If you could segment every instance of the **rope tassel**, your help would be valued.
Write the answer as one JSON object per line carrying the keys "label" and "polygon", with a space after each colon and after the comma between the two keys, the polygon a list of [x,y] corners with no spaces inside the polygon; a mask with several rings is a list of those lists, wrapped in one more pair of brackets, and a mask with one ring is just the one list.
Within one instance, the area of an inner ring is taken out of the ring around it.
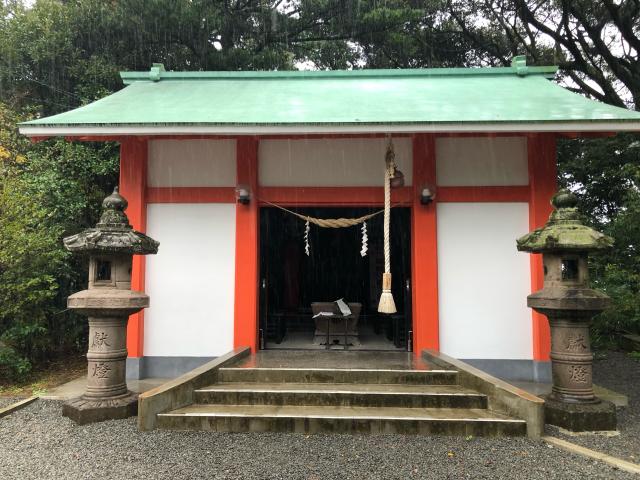
{"label": "rope tassel", "polygon": [[309,234],[310,230],[310,224],[309,220],[307,220],[305,226],[304,243],[305,241],[305,255],[310,256]]}
{"label": "rope tassel", "polygon": [[383,313],[392,314],[397,312],[391,289],[391,275],[390,252],[390,221],[391,189],[390,182],[395,170],[395,157],[390,137],[387,147],[384,187],[384,252],[385,268],[382,281],[382,291],[377,312]]}

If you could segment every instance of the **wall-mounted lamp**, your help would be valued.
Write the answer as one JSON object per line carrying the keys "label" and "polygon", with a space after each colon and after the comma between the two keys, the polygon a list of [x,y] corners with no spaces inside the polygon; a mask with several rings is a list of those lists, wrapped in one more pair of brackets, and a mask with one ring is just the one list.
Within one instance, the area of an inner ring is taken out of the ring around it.
{"label": "wall-mounted lamp", "polygon": [[396,168],[393,176],[390,180],[390,184],[391,188],[398,188],[403,187],[405,183],[404,180],[404,175],[400,170]]}
{"label": "wall-mounted lamp", "polygon": [[432,203],[435,198],[435,193],[428,187],[423,187],[420,194],[420,203],[423,205],[427,205],[431,203]]}
{"label": "wall-mounted lamp", "polygon": [[245,205],[249,204],[250,200],[250,192],[248,187],[241,185],[240,185],[236,187],[235,191],[237,203],[239,203]]}

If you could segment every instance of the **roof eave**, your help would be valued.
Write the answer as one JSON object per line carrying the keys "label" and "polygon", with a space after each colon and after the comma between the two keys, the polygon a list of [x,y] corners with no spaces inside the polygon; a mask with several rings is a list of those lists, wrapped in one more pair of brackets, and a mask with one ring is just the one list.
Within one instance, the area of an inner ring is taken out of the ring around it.
{"label": "roof eave", "polygon": [[441,133],[476,132],[480,133],[495,132],[601,132],[640,131],[640,121],[634,120],[595,120],[589,121],[544,122],[467,122],[463,123],[447,122],[438,123],[386,124],[379,123],[373,124],[281,124],[277,125],[235,124],[195,125],[150,125],[146,124],[116,125],[40,125],[20,124],[19,129],[20,133],[30,137],[122,135],[126,136],[143,135],[147,136],[162,135],[246,135],[272,134],[276,135],[299,134],[408,133]]}

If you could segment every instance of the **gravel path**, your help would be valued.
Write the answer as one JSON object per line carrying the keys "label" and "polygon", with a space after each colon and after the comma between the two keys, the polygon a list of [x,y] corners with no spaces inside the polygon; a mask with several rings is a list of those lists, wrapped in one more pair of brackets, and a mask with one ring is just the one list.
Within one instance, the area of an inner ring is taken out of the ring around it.
{"label": "gravel path", "polygon": [[450,437],[317,435],[308,436],[293,434],[229,434],[205,432],[138,432],[134,419],[105,422],[86,426],[78,426],[62,416],[60,402],[40,400],[20,411],[0,420],[0,476],[3,480],[47,478],[82,479],[129,479],[133,478],[176,479],[305,479],[309,480],[340,479],[409,479],[413,478],[464,479],[630,479],[635,477],[602,464],[565,453],[542,442],[521,438],[485,439]]}
{"label": "gravel path", "polygon": [[24,399],[24,397],[4,397],[0,396],[0,409],[6,407]]}
{"label": "gravel path", "polygon": [[594,361],[594,383],[617,392],[627,395],[629,399],[629,407],[616,410],[620,436],[608,437],[599,435],[577,436],[562,435],[554,427],[547,427],[549,433],[577,444],[615,456],[636,463],[640,463],[640,361],[628,357],[624,352],[607,352],[606,357]]}

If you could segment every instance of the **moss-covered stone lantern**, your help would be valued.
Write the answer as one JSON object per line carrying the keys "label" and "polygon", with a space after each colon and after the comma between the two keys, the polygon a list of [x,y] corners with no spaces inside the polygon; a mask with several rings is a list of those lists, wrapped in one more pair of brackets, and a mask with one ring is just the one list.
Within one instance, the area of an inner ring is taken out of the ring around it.
{"label": "moss-covered stone lantern", "polygon": [[560,190],[551,201],[554,208],[546,225],[516,240],[518,250],[537,254],[541,253],[543,257],[544,279],[543,289],[528,296],[528,306],[547,317],[550,325],[551,335],[552,392],[545,400],[545,422],[575,431],[616,430],[615,406],[595,398],[592,382],[592,366],[593,356],[590,348],[589,323],[593,316],[605,309],[609,303],[609,297],[589,287],[588,254],[610,248],[614,244],[611,238],[583,224],[576,207],[578,198],[567,190]]}
{"label": "moss-covered stone lantern", "polygon": [[137,395],[127,389],[125,373],[127,352],[126,345],[126,326],[129,315],[149,306],[149,297],[144,293],[131,290],[132,255],[156,254],[160,243],[143,234],[133,230],[124,211],[127,207],[127,202],[118,192],[117,187],[113,193],[104,199],[101,219],[95,227],[64,239],[64,244],[68,251],[89,254],[89,274],[88,289],[71,295],[68,299],[68,307],[88,316],[89,326],[88,371],[86,392],[80,397],[69,401],[63,407],[63,414],[82,424],[110,419],[125,418],[137,414]]}

